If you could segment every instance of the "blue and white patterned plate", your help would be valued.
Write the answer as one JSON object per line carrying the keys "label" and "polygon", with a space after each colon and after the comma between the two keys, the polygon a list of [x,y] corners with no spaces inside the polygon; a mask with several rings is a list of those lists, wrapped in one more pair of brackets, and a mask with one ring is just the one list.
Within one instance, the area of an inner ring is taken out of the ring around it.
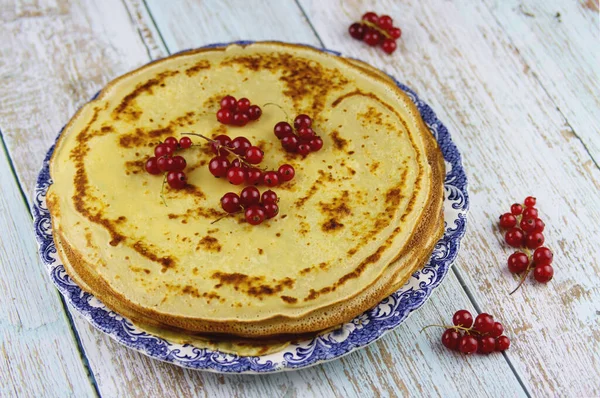
{"label": "blue and white patterned plate", "polygon": [[[47,267],[53,282],[69,304],[73,307],[95,327],[126,346],[139,351],[153,358],[188,368],[226,373],[265,373],[303,368],[338,358],[375,341],[402,323],[412,312],[421,307],[445,277],[458,253],[460,242],[466,228],[466,217],[469,204],[466,176],[461,163],[461,157],[446,128],[437,118],[433,110],[410,89],[396,80],[397,85],[404,90],[417,106],[425,123],[440,145],[446,164],[444,211],[445,221],[445,233],[437,243],[431,257],[425,266],[414,274],[403,287],[382,301],[374,308],[365,312],[336,330],[316,338],[291,345],[281,352],[261,356],[243,357],[190,345],[173,343],[140,330],[129,320],[112,311],[92,295],[85,292],[68,276],[58,255],[52,236],[50,215],[46,205],[46,192],[52,183],[49,173],[49,161],[54,149],[54,144],[48,151],[36,184],[32,209],[35,231],[42,261]],[[339,56],[337,52],[324,50]],[[250,42],[236,42],[243,45]],[[208,47],[225,45],[215,44]]]}

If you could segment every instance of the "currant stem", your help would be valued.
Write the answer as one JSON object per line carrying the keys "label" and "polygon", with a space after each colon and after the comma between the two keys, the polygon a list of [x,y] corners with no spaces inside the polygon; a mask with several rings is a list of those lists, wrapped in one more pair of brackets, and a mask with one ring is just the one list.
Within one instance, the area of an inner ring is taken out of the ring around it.
{"label": "currant stem", "polygon": [[214,220],[210,223],[211,225],[214,224],[219,221],[229,216],[242,213],[245,210],[242,208],[243,209],[237,212],[231,213],[227,213],[220,217]]}
{"label": "currant stem", "polygon": [[164,189],[167,179],[167,173],[165,173],[164,176],[161,188],[160,196],[164,205],[167,207],[168,207],[167,203],[164,196]]}
{"label": "currant stem", "polygon": [[[532,269],[535,268],[535,267],[532,260],[530,262],[526,270],[521,277],[521,279],[519,283],[515,289],[509,293],[509,296],[516,292],[523,284]],[[523,251],[524,251],[528,258],[531,258],[531,251],[526,247],[522,247]]]}
{"label": "currant stem", "polygon": [[369,21],[363,20],[361,20],[360,23],[364,24],[371,28],[376,30],[385,37],[389,39],[391,36],[388,32],[384,30],[377,25]]}
{"label": "currant stem", "polygon": [[279,105],[275,103],[266,103],[262,106],[264,107],[269,106],[269,105],[278,107],[285,115],[286,117],[286,121],[291,124],[291,120],[289,116],[285,110]]}
{"label": "currant stem", "polygon": [[182,133],[182,135],[191,135],[200,137],[211,143],[215,144],[217,147],[217,149],[223,149],[234,156],[235,157],[242,163],[249,167],[253,167],[255,166],[249,163],[237,154],[227,147],[220,144],[219,142],[209,138],[201,134],[197,133]]}
{"label": "currant stem", "polygon": [[446,325],[442,325],[434,324],[432,325],[428,325],[421,329],[420,333],[427,329],[431,327],[440,327],[446,329],[453,329],[457,331],[462,330],[468,332],[474,332],[480,334],[480,332],[471,328],[467,328],[462,326],[458,326],[452,325],[453,326]]}

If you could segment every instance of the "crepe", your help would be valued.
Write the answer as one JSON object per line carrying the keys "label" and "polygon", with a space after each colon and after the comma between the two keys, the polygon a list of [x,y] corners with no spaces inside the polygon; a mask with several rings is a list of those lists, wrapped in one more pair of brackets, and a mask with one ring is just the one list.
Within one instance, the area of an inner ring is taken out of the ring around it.
{"label": "crepe", "polygon": [[[52,217],[54,238],[68,273],[86,290],[116,311],[138,323],[182,335],[237,336],[241,338],[286,340],[337,326],[378,303],[406,280],[427,259],[443,228],[442,205],[444,167],[441,153],[410,99],[391,81],[366,65],[302,46],[266,42],[191,51],[160,60],[111,82],[95,100],[84,106],[65,128],[50,163],[52,182],[47,198]],[[233,216],[211,224],[221,213],[218,200],[225,192],[242,190],[210,175],[206,165],[212,156],[205,146],[189,148],[181,153],[187,159],[188,186],[182,190],[164,189],[165,204],[161,199],[162,178],[145,173],[143,165],[155,145],[168,136],[180,137],[187,131],[213,135],[245,136],[265,150],[264,165],[271,169],[288,162],[297,170],[295,179],[276,188],[279,198],[280,216],[254,227]],[[307,112],[324,143],[323,149],[304,158],[285,152],[272,132],[276,122]],[[220,125],[215,118],[220,98],[228,94],[247,98],[263,107],[262,117],[242,128]]]}

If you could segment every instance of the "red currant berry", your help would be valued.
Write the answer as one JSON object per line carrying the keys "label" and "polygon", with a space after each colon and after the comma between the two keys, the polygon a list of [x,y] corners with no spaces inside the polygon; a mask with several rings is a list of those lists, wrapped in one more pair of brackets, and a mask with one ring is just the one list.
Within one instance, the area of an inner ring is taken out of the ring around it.
{"label": "red currant berry", "polygon": [[240,159],[236,158],[231,162],[231,166],[238,167],[243,168],[241,169],[246,169],[248,168],[247,164],[241,162]]}
{"label": "red currant berry", "polygon": [[515,203],[512,205],[511,206],[511,213],[516,216],[521,214],[523,212],[523,208],[521,204]]}
{"label": "red currant berry", "polygon": [[539,247],[534,251],[533,256],[533,261],[536,266],[542,265],[551,264],[553,260],[553,254],[551,250],[546,247]]}
{"label": "red currant berry", "polygon": [[369,45],[374,46],[378,45],[381,39],[381,35],[376,31],[373,29],[368,29],[363,38],[363,41]]}
{"label": "red currant berry", "polygon": [[314,137],[314,138],[310,140],[309,145],[311,149],[311,151],[315,152],[320,150],[323,146],[323,142],[321,138],[319,137]]}
{"label": "red currant berry", "polygon": [[303,156],[307,156],[311,151],[311,149],[309,145],[305,143],[302,143],[298,145],[297,152]]}
{"label": "red currant berry", "polygon": [[527,268],[529,264],[529,258],[525,253],[521,252],[515,252],[509,256],[508,261],[508,268],[511,273],[519,273],[524,272]]}
{"label": "red currant berry", "polygon": [[186,186],[187,178],[184,172],[180,171],[170,171],[167,175],[167,182],[169,186],[175,189],[180,189]]}
{"label": "red currant berry", "polygon": [[545,239],[543,234],[539,232],[534,232],[525,236],[525,246],[530,249],[535,249],[543,245]]}
{"label": "red currant berry", "polygon": [[159,158],[165,156],[169,156],[173,153],[174,149],[170,146],[163,143],[157,145],[154,152],[156,157]]}
{"label": "red currant berry", "polygon": [[263,208],[257,205],[256,205],[249,207],[245,212],[245,218],[248,223],[252,225],[257,225],[263,222],[265,218],[265,212]]}
{"label": "red currant berry", "polygon": [[180,171],[175,169],[175,163],[172,157],[166,157],[166,164],[162,166],[166,168],[166,171]]}
{"label": "red currant berry", "polygon": [[388,32],[392,38],[397,39],[399,39],[401,36],[402,32],[400,28],[394,27],[390,29],[389,28]]}
{"label": "red currant berry", "polygon": [[510,346],[510,339],[505,336],[501,336],[496,339],[496,345],[495,350],[498,351],[503,351],[507,350]]}
{"label": "red currant berry", "polygon": [[276,203],[277,203],[278,199],[277,194],[273,191],[271,190],[267,190],[262,193],[261,197],[261,201],[263,204]]}
{"label": "red currant berry", "polygon": [[484,334],[490,333],[493,329],[494,325],[494,321],[492,316],[486,313],[480,313],[475,319],[473,328],[478,331]]}
{"label": "red currant berry", "polygon": [[220,200],[223,210],[230,214],[237,212],[241,210],[240,199],[238,195],[232,192],[228,192]]}
{"label": "red currant berry", "polygon": [[536,198],[531,196],[527,196],[529,197],[525,198],[524,203],[525,207],[534,207],[536,204]]}
{"label": "red currant berry", "polygon": [[277,204],[273,203],[268,203],[263,205],[263,207],[266,214],[266,218],[269,219],[274,218],[279,213],[279,209]]}
{"label": "red currant berry", "polygon": [[306,141],[310,141],[315,135],[314,131],[309,127],[302,127],[298,129],[297,134],[300,139]]}
{"label": "red currant berry", "polygon": [[545,224],[540,218],[536,218],[535,221],[535,227],[534,232],[543,232],[544,228],[545,228]]}
{"label": "red currant berry", "polygon": [[233,121],[234,113],[229,109],[221,108],[223,109],[218,110],[216,115],[217,119],[220,123],[228,125],[233,123]]}
{"label": "red currant berry", "polygon": [[192,140],[188,137],[181,137],[179,141],[179,147],[183,149],[186,149],[192,146]]}
{"label": "red currant berry", "polygon": [[535,280],[541,283],[546,283],[550,281],[553,277],[554,271],[552,266],[548,264],[542,264],[544,265],[539,265],[535,267],[533,275]]}
{"label": "red currant berry", "polygon": [[274,187],[278,185],[279,183],[279,177],[277,172],[271,171],[269,171],[263,174],[263,182],[266,186],[270,187]]}
{"label": "red currant berry", "polygon": [[454,325],[457,326],[461,326],[466,328],[470,328],[471,327],[473,323],[473,319],[472,315],[469,311],[465,310],[459,310],[453,315],[453,319],[452,320]]}
{"label": "red currant berry", "polygon": [[227,156],[227,151],[222,149],[222,147],[231,147],[231,143],[232,141],[230,137],[226,135],[217,135],[213,140],[210,145],[213,152],[214,153],[218,155],[222,155]]}
{"label": "red currant berry", "polygon": [[149,173],[155,175],[160,174],[161,172],[160,168],[158,166],[156,157],[151,157],[146,161],[145,166],[145,170]]}
{"label": "red currant berry", "polygon": [[247,112],[248,115],[250,120],[255,120],[259,119],[262,114],[262,111],[260,107],[256,105],[251,105],[253,106],[250,106]]}
{"label": "red currant berry", "polygon": [[238,112],[233,115],[232,124],[241,127],[245,126],[249,121],[249,116],[245,113]]}
{"label": "red currant berry", "polygon": [[235,108],[237,104],[236,98],[230,95],[227,95],[221,99],[220,104],[221,108],[224,109],[235,110]]}
{"label": "red currant berry", "polygon": [[534,231],[536,225],[535,220],[537,220],[532,218],[526,219],[524,217],[521,221],[520,226],[522,230],[526,233],[530,233]]}
{"label": "red currant berry", "polygon": [[157,159],[157,165],[160,171],[165,172],[163,171],[168,171],[169,168],[171,163],[169,160],[171,158],[164,156]]}
{"label": "red currant berry", "polygon": [[387,31],[388,30],[393,27],[393,20],[390,16],[386,15],[383,15],[378,18],[377,25],[381,28]]}
{"label": "red currant berry", "polygon": [[246,98],[242,98],[237,101],[237,107],[236,109],[238,112],[245,113],[247,112],[251,105],[251,102]]}
{"label": "red currant berry", "polygon": [[363,37],[365,32],[365,28],[363,24],[359,23],[353,23],[349,28],[349,33],[354,39],[361,40]]}
{"label": "red currant berry", "polygon": [[490,333],[490,336],[494,337],[498,337],[502,335],[504,331],[504,329],[503,325],[499,322],[495,322],[493,328]]}
{"label": "red currant berry", "polygon": [[524,241],[524,235],[522,231],[518,228],[511,228],[506,232],[505,236],[505,240],[508,245],[517,248],[522,246]]}
{"label": "red currant berry", "polygon": [[251,164],[258,164],[263,161],[264,153],[259,147],[255,146],[251,146],[246,150],[245,155],[246,161]]}
{"label": "red currant berry", "polygon": [[396,41],[393,39],[386,39],[381,43],[381,47],[385,53],[390,54],[391,54],[396,50],[397,46]]}
{"label": "red currant berry", "polygon": [[496,345],[496,339],[493,337],[489,336],[485,336],[480,338],[478,347],[478,351],[479,353],[488,354],[495,351]]}
{"label": "red currant berry", "polygon": [[240,197],[240,201],[243,206],[246,207],[259,204],[261,197],[259,190],[253,186],[248,186],[241,191]]}
{"label": "red currant berry", "polygon": [[506,229],[515,227],[517,223],[517,219],[516,218],[513,214],[509,213],[506,213],[502,215],[501,214],[499,223],[500,227]]}
{"label": "red currant berry", "polygon": [[281,140],[283,148],[288,152],[296,152],[298,149],[299,140],[296,136],[292,134],[293,135],[288,135],[282,138]]}
{"label": "red currant berry", "polygon": [[468,355],[472,354],[476,352],[478,348],[478,342],[476,338],[470,335],[466,335],[460,338],[458,345],[458,350],[462,353]]}
{"label": "red currant berry", "polygon": [[233,166],[227,170],[227,174],[226,175],[229,182],[234,185],[239,185],[243,183],[245,179],[246,174],[244,170],[241,167]]}
{"label": "red currant berry", "polygon": [[259,184],[262,180],[262,171],[257,168],[249,168],[246,172],[246,183],[252,185]]}
{"label": "red currant berry", "polygon": [[247,138],[243,137],[235,137],[231,142],[230,148],[231,147],[233,152],[241,156],[245,155],[246,151],[252,146],[250,142]]}
{"label": "red currant berry", "polygon": [[303,127],[309,128],[312,124],[312,120],[308,115],[304,114],[299,114],[294,120],[294,127],[297,131],[298,130]]}
{"label": "red currant berry", "polygon": [[169,146],[172,147],[173,151],[175,151],[178,147],[178,141],[176,138],[172,137],[169,137],[165,139],[164,144]]}
{"label": "red currant berry", "polygon": [[175,156],[171,158],[173,163],[171,167],[173,171],[183,171],[187,165],[187,163],[185,159],[181,156]]}
{"label": "red currant berry", "polygon": [[281,165],[278,169],[278,173],[279,177],[282,181],[289,181],[293,179],[295,175],[295,171],[293,167],[292,166],[288,164],[283,164],[285,165]]}
{"label": "red currant berry", "polygon": [[443,345],[447,348],[454,351],[458,350],[458,345],[459,341],[462,337],[460,333],[453,329],[446,329],[442,335],[442,336],[441,340]]}
{"label": "red currant berry", "polygon": [[208,167],[211,174],[217,177],[223,177],[227,176],[228,170],[230,167],[230,163],[226,156],[217,156],[210,160]]}
{"label": "red currant berry", "polygon": [[538,213],[537,209],[532,207],[529,207],[524,210],[522,215],[523,219],[533,218],[537,218],[538,217]]}
{"label": "red currant berry", "polygon": [[361,19],[375,24],[378,22],[378,17],[376,13],[372,12],[368,12],[364,14]]}
{"label": "red currant berry", "polygon": [[275,125],[274,129],[274,133],[278,139],[282,139],[284,137],[288,135],[293,134],[293,130],[290,124],[286,122],[279,122]]}

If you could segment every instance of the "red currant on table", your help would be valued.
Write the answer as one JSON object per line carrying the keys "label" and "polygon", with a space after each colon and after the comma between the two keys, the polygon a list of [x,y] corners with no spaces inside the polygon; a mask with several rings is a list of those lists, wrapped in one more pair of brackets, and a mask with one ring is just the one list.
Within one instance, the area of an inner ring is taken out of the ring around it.
{"label": "red currant on table", "polygon": [[243,206],[246,207],[259,204],[261,198],[261,194],[257,188],[253,186],[248,186],[241,191],[240,197],[240,201]]}
{"label": "red currant on table", "polygon": [[509,256],[508,261],[508,268],[511,273],[519,273],[524,272],[527,268],[529,264],[529,258],[525,253],[521,252],[515,252]]}
{"label": "red currant on table", "polygon": [[539,232],[532,232],[534,233],[527,234],[525,238],[525,244],[527,248],[531,249],[535,249],[543,245],[545,239],[543,234]]}
{"label": "red currant on table", "polygon": [[523,219],[533,218],[537,218],[538,216],[538,212],[536,208],[531,207],[527,207],[523,212],[522,215]]}
{"label": "red currant on table", "polygon": [[224,195],[221,199],[221,205],[224,211],[228,213],[233,213],[237,212],[241,210],[240,198],[236,193],[229,192]]}
{"label": "red currant on table", "polygon": [[402,32],[400,28],[395,27],[393,28],[388,30],[388,32],[392,38],[397,39],[399,39],[401,36]]}
{"label": "red currant on table", "polygon": [[349,33],[353,38],[358,40],[362,40],[365,33],[365,28],[363,24],[359,23],[353,23],[349,28]]}
{"label": "red currant on table", "polygon": [[444,333],[442,335],[442,344],[449,349],[454,351],[458,350],[458,345],[459,341],[462,337],[460,333],[453,329],[446,329]]}
{"label": "red currant on table", "polygon": [[186,174],[180,171],[170,171],[167,175],[167,182],[169,186],[175,189],[180,189],[186,186],[187,180]]}
{"label": "red currant on table", "polygon": [[245,218],[248,223],[252,225],[257,225],[263,222],[266,216],[265,212],[262,207],[258,206],[259,205],[255,205],[250,207],[245,211]]}
{"label": "red currant on table", "polygon": [[267,190],[262,193],[261,197],[261,201],[263,204],[276,203],[277,203],[278,199],[278,198],[277,194],[273,191],[271,190]]}
{"label": "red currant on table", "polygon": [[179,141],[179,147],[183,149],[186,149],[192,146],[192,140],[188,137],[181,137]]}
{"label": "red currant on table", "polygon": [[251,164],[258,164],[263,161],[264,154],[262,150],[258,147],[254,146],[251,146],[246,150],[245,155],[246,161]]}
{"label": "red currant on table", "polygon": [[503,325],[499,322],[495,322],[493,328],[489,333],[492,337],[498,337],[502,335],[504,331],[504,329]]}
{"label": "red currant on table", "polygon": [[496,340],[494,337],[490,336],[485,336],[480,338],[478,348],[478,352],[485,354],[488,354],[494,352],[496,347]]}
{"label": "red currant on table", "polygon": [[542,283],[546,283],[550,281],[553,277],[554,271],[552,266],[548,264],[543,264],[535,267],[534,272],[534,279],[539,282]]}
{"label": "red currant on table", "polygon": [[523,211],[523,207],[520,205],[522,204],[514,203],[511,207],[511,213],[516,216],[521,214]]}
{"label": "red currant on table", "polygon": [[524,203],[525,207],[534,207],[536,204],[536,198],[531,196],[527,196],[529,197],[525,198]]}
{"label": "red currant on table", "polygon": [[269,171],[263,174],[263,182],[266,186],[270,187],[274,187],[278,185],[279,183],[279,176],[277,172],[271,171]]}
{"label": "red currant on table", "polygon": [[543,232],[544,228],[545,228],[545,224],[541,219],[537,218],[535,220],[535,227],[534,231],[537,232]]}
{"label": "red currant on table", "polygon": [[233,166],[228,169],[228,170],[226,175],[228,180],[231,184],[238,185],[242,184],[244,182],[245,178],[245,172],[241,167]]}
{"label": "red currant on table", "polygon": [[478,348],[478,342],[476,338],[472,336],[468,335],[464,335],[459,341],[458,346],[458,350],[462,353],[468,355],[472,354],[476,352]]}
{"label": "red currant on table", "polygon": [[378,18],[377,25],[381,28],[387,31],[393,27],[393,20],[390,16],[386,15],[383,15]]}
{"label": "red currant on table", "polygon": [[289,181],[293,179],[295,175],[295,171],[293,167],[292,166],[288,164],[284,164],[279,167],[278,172],[279,176],[282,181]]}
{"label": "red currant on table", "polygon": [[553,254],[551,250],[546,247],[539,247],[534,251],[533,256],[533,261],[536,266],[542,265],[551,264],[553,260]]}
{"label": "red currant on table", "polygon": [[473,324],[473,319],[472,315],[469,311],[465,310],[459,310],[453,315],[453,319],[452,320],[454,325],[457,326],[461,326],[466,328],[470,328]]}
{"label": "red currant on table", "polygon": [[228,170],[230,167],[230,163],[226,156],[217,156],[210,160],[208,167],[211,173],[216,177],[224,177],[228,175]]}
{"label": "red currant on table", "polygon": [[379,18],[378,17],[376,13],[372,12],[368,12],[364,14],[361,19],[372,23],[375,24],[377,23]]}
{"label": "red currant on table", "polygon": [[506,232],[505,236],[505,240],[507,244],[513,247],[517,248],[522,246],[524,238],[524,235],[522,231],[518,228],[512,228]]}
{"label": "red currant on table", "polygon": [[381,43],[381,47],[386,54],[391,54],[396,50],[397,46],[396,41],[392,39],[386,39]]}
{"label": "red currant on table", "polygon": [[509,213],[504,214],[500,216],[499,224],[501,228],[505,228],[506,229],[515,227],[517,223],[517,219],[516,218],[513,214]]}
{"label": "red currant on table", "polygon": [[501,336],[496,339],[496,351],[503,351],[507,350],[510,346],[510,340],[508,337],[504,336]]}
{"label": "red currant on table", "polygon": [[477,331],[485,334],[489,333],[493,330],[494,326],[494,321],[492,316],[486,313],[480,313],[475,319],[473,328]]}
{"label": "red currant on table", "polygon": [[151,174],[156,175],[161,173],[161,170],[158,166],[157,159],[156,157],[151,157],[146,161],[145,166],[145,168],[147,172]]}
{"label": "red currant on table", "polygon": [[277,204],[275,203],[267,203],[263,205],[263,206],[266,216],[267,219],[270,219],[274,217],[279,213],[279,209]]}
{"label": "red currant on table", "polygon": [[367,31],[365,34],[363,39],[365,43],[366,43],[371,46],[375,46],[378,45],[381,39],[381,36],[376,30],[372,29],[367,29]]}

